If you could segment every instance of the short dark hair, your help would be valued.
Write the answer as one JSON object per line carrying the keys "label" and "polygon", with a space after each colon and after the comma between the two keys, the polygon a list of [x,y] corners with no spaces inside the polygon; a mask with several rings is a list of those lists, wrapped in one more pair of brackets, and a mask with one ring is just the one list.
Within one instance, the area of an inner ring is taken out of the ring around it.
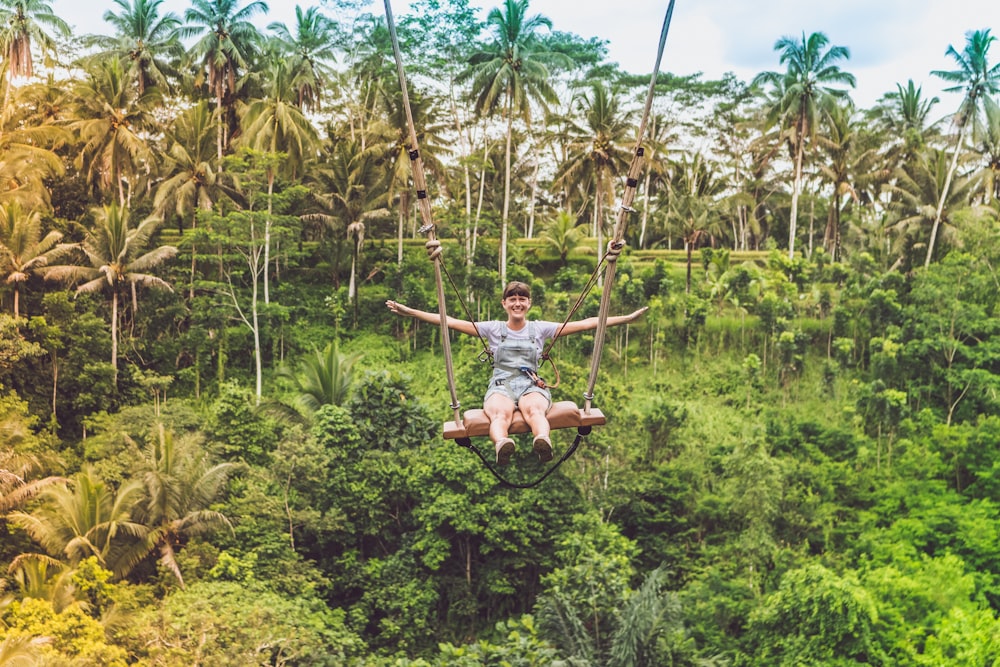
{"label": "short dark hair", "polygon": [[511,296],[522,296],[531,299],[530,286],[524,282],[516,281],[510,281],[507,285],[503,292],[502,298],[505,299]]}

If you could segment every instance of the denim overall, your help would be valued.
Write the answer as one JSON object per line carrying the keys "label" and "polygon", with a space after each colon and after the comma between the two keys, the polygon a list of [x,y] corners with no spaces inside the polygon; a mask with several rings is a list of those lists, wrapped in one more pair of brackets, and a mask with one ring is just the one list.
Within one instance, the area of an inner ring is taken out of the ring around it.
{"label": "denim overall", "polygon": [[527,393],[542,393],[551,405],[551,398],[549,390],[538,387],[528,375],[521,370],[523,366],[537,372],[540,352],[535,343],[536,334],[534,322],[527,321],[528,339],[509,339],[506,322],[502,325],[501,339],[494,355],[494,369],[485,398],[488,399],[492,394],[501,393],[507,396],[517,405],[521,396]]}

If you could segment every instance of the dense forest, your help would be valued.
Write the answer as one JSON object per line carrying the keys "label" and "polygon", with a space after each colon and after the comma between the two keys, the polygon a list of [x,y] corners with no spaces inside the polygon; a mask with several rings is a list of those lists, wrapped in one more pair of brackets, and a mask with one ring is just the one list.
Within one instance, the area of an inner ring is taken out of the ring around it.
{"label": "dense forest", "polygon": [[[387,23],[379,5],[340,0],[297,11],[295,25],[269,23],[263,1],[193,0],[181,16],[161,10],[161,0],[115,0],[104,35],[75,36],[43,0],[0,1],[0,666],[495,665],[633,666],[1000,665],[1000,348],[991,336],[1000,325],[1000,65],[989,29],[943,37],[941,77],[956,95],[953,109],[904,81],[868,109],[851,102],[850,52],[819,33],[774,37],[776,69],[748,81],[659,75],[643,145],[645,156],[611,293],[613,314],[649,307],[642,320],[607,332],[593,403],[608,417],[543,484],[526,489],[504,487],[470,450],[441,437],[450,402],[440,329],[387,312],[387,298],[432,311],[439,303],[416,202],[405,112]],[[623,192],[651,74],[622,72],[600,39],[565,33],[523,0],[506,0],[482,18],[463,0],[420,0],[396,20],[452,314],[485,320],[500,313],[500,285],[510,279],[532,284],[535,319],[596,315],[601,289],[591,289]],[[592,334],[559,339],[552,352],[562,380],[554,398],[579,402],[596,345]],[[477,408],[489,373],[474,338],[450,337],[460,403]],[[523,438],[505,475],[524,484],[546,471]],[[554,437],[557,458],[568,449],[571,430]]]}

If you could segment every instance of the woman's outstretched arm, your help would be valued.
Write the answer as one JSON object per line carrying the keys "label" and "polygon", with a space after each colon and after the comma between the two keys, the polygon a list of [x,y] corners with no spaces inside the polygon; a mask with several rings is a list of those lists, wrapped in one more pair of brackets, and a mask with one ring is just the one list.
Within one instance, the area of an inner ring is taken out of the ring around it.
{"label": "woman's outstretched arm", "polygon": [[[387,300],[386,305],[390,311],[401,316],[405,316],[412,317],[421,321],[436,325],[440,325],[440,314],[436,312],[432,312],[424,311],[410,307],[392,300]],[[448,316],[447,321],[448,328],[463,333],[476,336],[477,332],[473,323],[469,321],[455,318]]]}
{"label": "woman's outstretched arm", "polygon": [[[557,336],[564,336],[585,331],[596,329],[599,322],[599,317],[591,317],[580,320],[572,321],[567,323],[557,331]],[[648,309],[648,307],[643,307],[628,315],[612,316],[608,317],[606,321],[607,326],[616,326],[633,322],[643,315]]]}

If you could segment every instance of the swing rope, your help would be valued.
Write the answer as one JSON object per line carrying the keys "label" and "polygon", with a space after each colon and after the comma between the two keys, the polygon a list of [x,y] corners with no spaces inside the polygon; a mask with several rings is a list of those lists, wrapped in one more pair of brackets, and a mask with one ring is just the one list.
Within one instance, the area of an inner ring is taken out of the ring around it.
{"label": "swing rope", "polygon": [[609,243],[605,256],[607,260],[601,301],[598,316],[598,323],[594,337],[594,348],[587,388],[584,394],[585,403],[583,412],[590,413],[607,326],[607,321],[618,258],[625,245],[624,238],[628,223],[628,216],[636,211],[631,206],[634,200],[644,152],[642,144],[651,110],[656,80],[660,66],[674,6],[676,0],[670,0],[663,23],[654,67],[652,72],[642,117],[624,190],[613,237]]}
{"label": "swing rope", "polygon": [[388,29],[390,34],[408,128],[410,144],[408,154],[411,161],[413,182],[417,192],[417,202],[423,224],[420,231],[427,233],[426,248],[434,266],[442,344],[448,382],[454,419],[456,423],[462,423],[462,419],[455,380],[442,273],[441,245],[435,234],[435,225],[432,219],[430,202],[427,196],[427,186],[408,94],[406,79],[393,16],[389,0],[384,1]]}
{"label": "swing rope", "polygon": [[[455,424],[463,424],[456,388],[442,274],[446,275],[485,349],[485,356],[492,360],[492,355],[456,285],[443,263],[441,243],[436,237],[426,186],[426,181],[410,104],[405,74],[390,0],[384,0],[387,24],[391,40],[408,128],[410,144],[408,154],[411,161],[413,182],[417,192],[417,202],[423,224],[419,231],[427,234],[426,250],[434,266],[442,345]],[[652,74],[642,119],[613,238],[587,284],[554,338],[543,352],[542,358],[549,361],[556,373],[558,385],[558,371],[548,354],[554,341],[572,318],[598,279],[601,265],[605,265],[605,279],[595,335],[595,347],[587,389],[584,395],[586,402],[583,412],[590,414],[594,388],[596,381],[605,334],[617,259],[625,245],[624,237],[627,226],[627,214],[635,211],[630,207],[634,199],[643,153],[642,143],[652,104],[653,93],[675,1],[670,0],[661,33],[655,66]],[[455,439],[458,443],[476,453],[493,475],[505,486],[523,489],[537,486],[556,470],[576,451],[584,436],[590,433],[590,426],[579,427],[573,443],[558,461],[532,483],[515,483],[504,478],[486,456],[466,437]]]}

